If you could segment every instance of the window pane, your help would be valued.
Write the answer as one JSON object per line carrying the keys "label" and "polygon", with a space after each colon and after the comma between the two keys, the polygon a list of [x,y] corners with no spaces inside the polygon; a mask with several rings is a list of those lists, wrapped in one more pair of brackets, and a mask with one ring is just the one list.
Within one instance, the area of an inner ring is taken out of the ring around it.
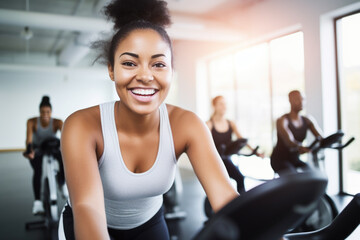
{"label": "window pane", "polygon": [[209,66],[210,90],[210,95],[212,99],[216,96],[221,95],[226,99],[227,105],[227,117],[231,119],[235,119],[235,113],[234,108],[235,110],[234,91],[234,78],[233,55],[225,55],[210,61]]}
{"label": "window pane", "polygon": [[268,50],[268,44],[265,43],[237,52],[235,56],[236,84],[236,90],[237,112],[236,122],[240,132],[244,137],[249,139],[249,143],[254,146],[259,145],[268,155],[272,152],[271,131],[271,116],[270,111],[271,109],[270,98],[269,70],[268,69],[269,63]]}
{"label": "window pane", "polygon": [[228,118],[234,119],[241,133],[244,137],[248,138],[251,145],[259,145],[266,155],[270,156],[275,140],[275,120],[281,115],[289,111],[288,92],[293,89],[304,90],[304,60],[303,37],[302,31],[276,39],[232,53],[215,58],[209,62],[210,96],[222,95],[227,99],[228,105]]}
{"label": "window pane", "polygon": [[273,93],[273,112],[274,120],[290,110],[288,99],[288,93],[292,90],[297,89],[304,93],[304,59],[303,36],[303,32],[298,32],[271,41],[270,44],[271,66],[271,73]]}
{"label": "window pane", "polygon": [[358,13],[341,19],[337,22],[339,67],[341,96],[341,116],[342,128],[348,137],[353,136],[357,139],[343,151],[343,160],[344,191],[353,194],[360,192],[360,157],[358,149],[360,149],[360,56],[360,13]]}

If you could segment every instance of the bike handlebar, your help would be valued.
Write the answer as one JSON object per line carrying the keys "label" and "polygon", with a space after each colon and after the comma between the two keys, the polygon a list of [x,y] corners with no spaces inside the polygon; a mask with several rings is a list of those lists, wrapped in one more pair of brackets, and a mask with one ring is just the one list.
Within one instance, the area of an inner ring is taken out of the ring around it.
{"label": "bike handlebar", "polygon": [[255,155],[259,154],[258,153],[259,146],[256,146],[251,153],[247,154],[244,154],[239,152],[238,155],[240,155],[248,157]]}
{"label": "bike handlebar", "polygon": [[336,146],[332,146],[333,149],[342,149],[346,147],[354,141],[356,139],[353,137],[349,139],[345,144]]}
{"label": "bike handlebar", "polygon": [[45,139],[42,143],[40,147],[43,152],[48,154],[52,154],[57,152],[58,150],[59,152],[60,144],[60,140],[56,137],[51,137],[46,139]]}
{"label": "bike handlebar", "polygon": [[308,148],[312,151],[316,151],[318,150],[327,148],[339,150],[344,148],[346,147],[354,141],[355,139],[354,137],[350,138],[345,144],[341,144],[340,142],[342,139],[344,135],[344,133],[340,130],[333,134],[332,134],[325,138],[321,139],[318,137],[314,140]]}

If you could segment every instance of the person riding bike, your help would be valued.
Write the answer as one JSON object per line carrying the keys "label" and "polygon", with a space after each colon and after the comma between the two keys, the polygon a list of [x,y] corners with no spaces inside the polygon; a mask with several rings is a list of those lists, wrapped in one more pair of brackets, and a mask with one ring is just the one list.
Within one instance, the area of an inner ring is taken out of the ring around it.
{"label": "person riding bike", "polygon": [[[32,168],[33,168],[34,172],[32,180],[33,190],[35,199],[32,211],[34,215],[44,213],[44,207],[42,202],[40,199],[41,187],[42,169],[42,165],[43,153],[40,148],[43,141],[51,137],[55,137],[57,131],[61,131],[63,123],[63,121],[59,119],[52,118],[51,115],[52,111],[52,107],[48,96],[43,96],[39,107],[40,111],[40,116],[38,117],[31,118],[27,120],[26,143],[26,151],[23,153],[24,157],[28,158]],[[64,171],[62,161],[61,153],[59,148],[59,151],[53,155],[59,161],[59,167],[58,182],[61,187],[64,196],[67,196],[67,189],[65,183]]]}
{"label": "person riding bike", "polygon": [[[224,96],[216,96],[212,101],[214,111],[210,119],[206,123],[211,132],[216,148],[223,161],[228,173],[230,177],[236,181],[237,185],[237,192],[241,193],[245,192],[244,177],[237,166],[234,165],[230,157],[231,155],[227,154],[227,148],[236,148],[237,142],[232,140],[232,135],[235,134],[238,140],[236,141],[242,141],[244,139],[237,128],[234,122],[225,118],[226,110],[226,102]],[[248,144],[245,145],[252,151],[255,150]],[[264,155],[256,152],[255,154],[260,157]]]}
{"label": "person riding bike", "polygon": [[271,165],[274,171],[280,175],[286,172],[296,172],[296,168],[309,169],[309,165],[299,159],[300,154],[308,153],[310,149],[302,145],[303,142],[309,129],[316,138],[322,138],[320,131],[315,121],[311,117],[302,115],[299,113],[303,110],[304,100],[303,95],[297,90],[293,90],[288,95],[291,109],[289,113],[285,114],[279,118],[276,123],[277,131],[277,143],[273,150],[271,157]]}

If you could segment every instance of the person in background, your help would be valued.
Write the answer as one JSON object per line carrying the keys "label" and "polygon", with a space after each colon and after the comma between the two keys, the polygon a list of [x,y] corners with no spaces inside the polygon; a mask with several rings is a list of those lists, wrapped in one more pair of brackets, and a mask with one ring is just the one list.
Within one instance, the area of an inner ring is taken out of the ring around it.
{"label": "person in background", "polygon": [[[24,157],[28,158],[32,167],[34,172],[32,180],[33,190],[35,199],[32,211],[34,215],[44,213],[44,207],[42,202],[40,199],[41,186],[42,168],[42,162],[43,154],[40,148],[43,141],[48,138],[56,136],[57,131],[61,131],[63,123],[63,120],[57,119],[51,117],[52,112],[52,108],[49,96],[43,96],[39,108],[40,112],[40,116],[28,119],[27,121],[26,138],[26,151],[23,153]],[[54,156],[58,160],[60,169],[58,177],[58,182],[61,187],[64,196],[67,197],[67,189],[65,183],[64,172],[60,150],[59,148],[59,152]]]}
{"label": "person in background", "polygon": [[305,139],[309,129],[315,138],[322,138],[319,127],[317,125],[314,119],[309,116],[302,115],[299,113],[303,110],[304,102],[304,98],[300,91],[294,90],[288,93],[288,97],[291,109],[289,113],[285,114],[276,120],[277,135],[277,143],[273,150],[271,157],[271,165],[274,171],[280,175],[289,172],[296,172],[298,168],[306,170],[311,167],[300,159],[300,155],[308,152],[311,150],[302,144]]}
{"label": "person in background", "polygon": [[177,160],[183,152],[187,154],[196,174],[206,193],[214,210],[217,211],[239,195],[232,186],[228,175],[205,124],[200,118],[193,113],[176,106],[163,103],[169,91],[173,74],[173,54],[171,41],[164,28],[170,24],[170,19],[166,1],[158,0],[114,0],[105,7],[105,15],[115,23],[113,38],[97,46],[105,46],[104,55],[110,78],[114,83],[119,100],[109,102],[77,111],[69,116],[64,123],[61,140],[61,146],[70,199],[64,208],[59,223],[59,239],[138,239],[146,239],[169,240],[169,234],[162,209],[163,194],[169,190],[174,180]]}
{"label": "person in background", "polygon": [[[239,193],[245,192],[244,177],[237,166],[235,166],[231,160],[231,155],[225,154],[227,146],[228,147],[235,142],[233,140],[233,134],[240,141],[244,139],[237,128],[236,124],[232,121],[226,118],[226,110],[227,110],[225,97],[221,96],[217,96],[212,100],[212,104],[214,111],[210,119],[206,123],[211,132],[216,148],[222,158],[230,177],[236,181],[237,185],[237,189]],[[248,144],[245,145],[252,151],[255,150]],[[256,152],[256,155],[263,158],[264,155]]]}

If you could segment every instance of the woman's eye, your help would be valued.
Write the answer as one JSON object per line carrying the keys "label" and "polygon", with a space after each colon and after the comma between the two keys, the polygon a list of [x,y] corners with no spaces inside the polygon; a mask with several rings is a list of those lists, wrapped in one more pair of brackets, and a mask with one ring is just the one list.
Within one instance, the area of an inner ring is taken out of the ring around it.
{"label": "woman's eye", "polygon": [[123,66],[127,66],[130,67],[135,66],[135,64],[131,62],[123,62],[122,64]]}
{"label": "woman's eye", "polygon": [[166,65],[162,63],[157,63],[153,65],[158,68],[162,68],[166,67]]}

